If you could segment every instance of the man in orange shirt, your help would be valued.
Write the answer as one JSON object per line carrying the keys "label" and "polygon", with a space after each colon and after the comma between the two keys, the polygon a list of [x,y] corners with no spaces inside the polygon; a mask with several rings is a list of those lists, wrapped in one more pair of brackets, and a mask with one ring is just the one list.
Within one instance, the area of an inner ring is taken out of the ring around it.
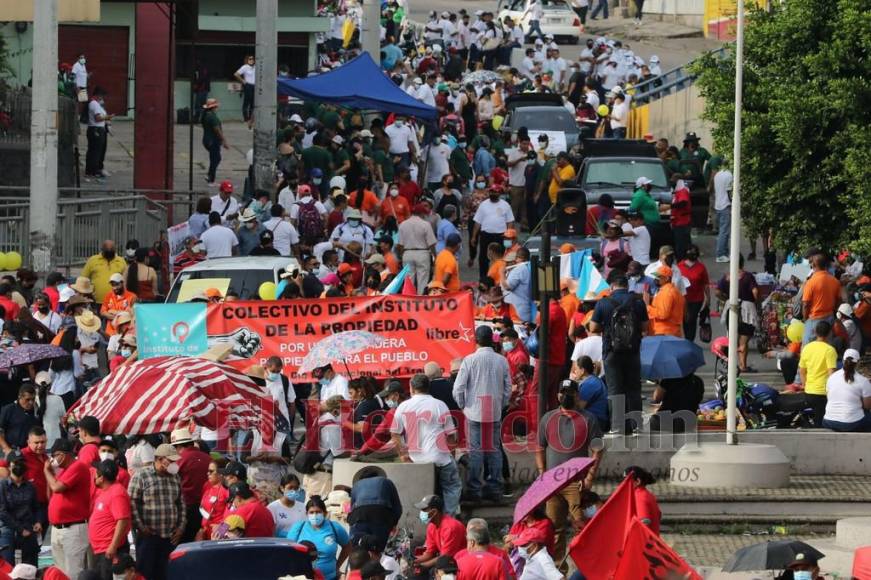
{"label": "man in orange shirt", "polygon": [[379,253],[384,257],[387,270],[390,274],[395,275],[400,271],[400,264],[396,256],[393,251],[393,239],[388,235],[382,235],[382,237],[376,239],[378,250]]}
{"label": "man in orange shirt", "polygon": [[487,248],[488,259],[490,262],[490,266],[488,269],[487,276],[492,279],[495,285],[500,286],[505,276],[506,263],[504,259],[504,246],[497,242],[491,242]]}
{"label": "man in orange shirt", "polygon": [[672,269],[667,266],[662,266],[652,274],[659,289],[648,307],[648,314],[650,321],[651,335],[670,335],[678,337],[684,336],[682,326],[685,313],[685,301],[683,296],[672,283]]}
{"label": "man in orange shirt", "polygon": [[806,282],[802,291],[802,311],[805,328],[802,344],[803,346],[815,339],[815,327],[821,321],[834,322],[834,314],[841,301],[841,286],[839,281],[827,271],[828,265],[828,258],[823,254],[819,253],[811,256],[811,263],[814,271],[811,276]]}
{"label": "man in orange shirt", "polygon": [[118,314],[126,311],[133,315],[133,305],[137,300],[137,296],[133,293],[125,289],[123,276],[119,273],[113,273],[109,280],[112,290],[105,297],[100,312],[101,317],[107,320],[106,329],[106,334],[111,337],[116,332],[113,326],[112,322]]}
{"label": "man in orange shirt", "polygon": [[391,185],[388,194],[381,203],[380,219],[382,224],[391,215],[396,218],[397,224],[401,223],[410,216],[411,212],[408,202],[403,196],[399,196],[399,190],[395,185]]}
{"label": "man in orange shirt", "polygon": [[435,261],[435,266],[434,281],[442,282],[449,292],[460,291],[459,265],[455,255],[460,252],[461,242],[461,237],[456,234],[450,234],[446,240],[446,244],[445,249],[438,254]]}

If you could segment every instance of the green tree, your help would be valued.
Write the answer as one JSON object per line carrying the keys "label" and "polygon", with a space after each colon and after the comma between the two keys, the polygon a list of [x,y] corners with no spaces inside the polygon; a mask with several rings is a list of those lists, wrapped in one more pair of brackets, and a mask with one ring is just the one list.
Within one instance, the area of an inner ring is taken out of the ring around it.
{"label": "green tree", "polygon": [[[769,11],[752,9],[748,14],[745,30],[741,192],[744,221],[753,232],[772,231],[776,247],[787,250],[800,250],[815,246],[832,249],[848,247],[864,254],[871,254],[871,65],[871,0],[787,0],[773,3]],[[715,124],[714,137],[716,151],[733,151],[735,54],[733,45],[728,48],[726,59],[707,54],[694,65],[696,81],[706,101],[704,116]]]}

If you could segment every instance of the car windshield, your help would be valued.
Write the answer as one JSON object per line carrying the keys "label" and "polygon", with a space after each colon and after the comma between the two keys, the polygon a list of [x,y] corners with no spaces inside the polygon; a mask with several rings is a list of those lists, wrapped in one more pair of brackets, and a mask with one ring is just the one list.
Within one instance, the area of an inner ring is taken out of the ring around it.
{"label": "car windshield", "polygon": [[554,107],[545,109],[541,108],[528,108],[522,107],[512,111],[511,124],[512,128],[526,127],[532,131],[562,131],[576,133],[577,127],[571,114],[566,109],[559,107]]}
{"label": "car windshield", "polygon": [[638,177],[644,176],[652,180],[655,187],[667,189],[667,179],[662,165],[659,160],[642,161],[637,160],[589,162],[584,182],[588,184],[601,182],[607,184],[620,185],[633,188]]}
{"label": "car windshield", "polygon": [[231,279],[228,289],[236,292],[241,300],[257,299],[259,287],[264,281],[275,282],[273,269],[263,269],[249,270],[237,269],[221,270],[216,269],[212,270],[184,271],[179,274],[174,283],[167,300],[168,303],[176,303],[182,284],[187,280],[222,279]]}
{"label": "car windshield", "polygon": [[[566,3],[562,0],[543,0],[542,5],[543,9],[567,9]],[[508,4],[508,9],[512,11],[525,11],[527,4],[527,0],[513,0]],[[500,9],[504,9],[502,3],[500,3]]]}

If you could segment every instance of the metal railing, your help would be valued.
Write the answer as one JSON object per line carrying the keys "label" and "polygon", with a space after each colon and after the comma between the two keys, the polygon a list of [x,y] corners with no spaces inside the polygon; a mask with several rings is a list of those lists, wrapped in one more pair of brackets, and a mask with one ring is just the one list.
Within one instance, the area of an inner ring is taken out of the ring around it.
{"label": "metal railing", "polygon": [[[644,104],[659,99],[688,87],[693,83],[695,77],[687,71],[689,67],[695,60],[691,62],[671,69],[652,79],[640,82],[634,86],[635,92],[633,99],[633,103]],[[725,46],[711,52],[721,58],[725,56]]]}

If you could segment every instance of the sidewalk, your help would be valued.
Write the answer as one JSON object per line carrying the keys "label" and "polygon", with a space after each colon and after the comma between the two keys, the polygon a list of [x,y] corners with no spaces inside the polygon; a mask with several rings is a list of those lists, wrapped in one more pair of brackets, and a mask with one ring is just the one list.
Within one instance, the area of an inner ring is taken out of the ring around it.
{"label": "sidewalk", "polygon": [[671,21],[669,16],[663,16],[664,20],[659,20],[657,16],[646,15],[641,26],[636,26],[634,18],[622,18],[619,14],[619,7],[610,12],[608,20],[600,17],[596,20],[591,20],[588,15],[585,33],[589,35],[605,35],[617,38],[633,40],[671,39],[688,38],[703,38],[703,32],[701,28],[688,27]]}

